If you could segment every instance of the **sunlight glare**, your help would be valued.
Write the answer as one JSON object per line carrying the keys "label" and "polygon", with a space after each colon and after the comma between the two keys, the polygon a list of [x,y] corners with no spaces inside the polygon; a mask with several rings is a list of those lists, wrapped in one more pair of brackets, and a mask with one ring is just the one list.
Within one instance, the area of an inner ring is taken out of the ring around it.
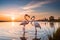
{"label": "sunlight glare", "polygon": [[10,18],[12,19],[12,21],[16,18],[14,17]]}
{"label": "sunlight glare", "polygon": [[11,20],[14,21],[15,20],[15,16],[13,15],[11,15]]}

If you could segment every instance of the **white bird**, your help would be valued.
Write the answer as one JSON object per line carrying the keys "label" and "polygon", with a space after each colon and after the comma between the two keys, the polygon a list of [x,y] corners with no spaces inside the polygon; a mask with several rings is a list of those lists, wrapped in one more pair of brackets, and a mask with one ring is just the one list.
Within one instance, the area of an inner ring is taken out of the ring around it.
{"label": "white bird", "polygon": [[[32,16],[31,19],[32,21],[31,22],[32,26],[33,25],[36,27],[40,28],[41,30],[41,28],[40,24],[36,21],[35,20],[35,16]],[[33,24],[32,25],[32,22],[35,23]]]}
{"label": "white bird", "polygon": [[[41,30],[41,28],[40,24],[36,21],[35,20],[35,16],[32,16],[31,19],[31,21],[32,19],[31,24],[35,26],[35,38],[32,40],[40,40],[42,38],[37,38],[37,28],[40,28]],[[33,21],[34,24],[32,24]]]}

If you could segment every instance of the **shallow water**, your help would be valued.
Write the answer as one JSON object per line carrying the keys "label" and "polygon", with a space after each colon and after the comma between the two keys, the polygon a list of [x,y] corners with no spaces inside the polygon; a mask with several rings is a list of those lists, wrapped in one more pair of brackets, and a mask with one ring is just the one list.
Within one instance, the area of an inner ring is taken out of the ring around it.
{"label": "shallow water", "polygon": [[[19,38],[23,36],[23,28],[24,26],[19,24],[22,22],[0,22],[0,40],[22,40]],[[42,29],[38,28],[37,29],[37,38],[41,38],[41,40],[48,40],[48,35],[51,35],[53,38],[53,33],[55,33],[58,27],[59,28],[60,27],[60,23],[58,22],[51,23],[49,22],[37,22],[40,24],[41,28]],[[25,36],[27,39],[28,40],[32,40],[35,36],[35,27],[33,26],[29,23],[29,24],[25,26]]]}

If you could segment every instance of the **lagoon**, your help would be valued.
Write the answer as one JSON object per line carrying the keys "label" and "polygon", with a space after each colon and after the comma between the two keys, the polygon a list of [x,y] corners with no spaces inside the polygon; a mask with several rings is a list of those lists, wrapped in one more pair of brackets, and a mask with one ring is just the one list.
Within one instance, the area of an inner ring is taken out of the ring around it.
{"label": "lagoon", "polygon": [[[21,22],[0,22],[0,40],[22,40],[19,38],[23,36],[23,25],[20,25]],[[47,22],[37,22],[40,24],[41,28],[42,29],[37,28],[37,38],[41,38],[41,40],[49,40],[48,36],[51,35],[49,36],[53,37],[53,33],[57,32],[56,31],[60,26],[60,22],[51,22],[53,23]],[[25,30],[26,34],[25,32],[25,38],[26,36],[27,40],[32,40],[35,36],[35,27],[33,26],[29,23],[29,24],[25,26]]]}

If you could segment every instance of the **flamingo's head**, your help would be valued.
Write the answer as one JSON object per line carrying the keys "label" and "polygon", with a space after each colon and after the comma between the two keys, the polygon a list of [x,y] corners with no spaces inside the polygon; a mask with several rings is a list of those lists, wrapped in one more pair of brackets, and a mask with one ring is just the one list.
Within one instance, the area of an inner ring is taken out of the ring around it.
{"label": "flamingo's head", "polygon": [[26,20],[30,20],[30,16],[27,14],[25,14],[24,19]]}
{"label": "flamingo's head", "polygon": [[33,22],[35,20],[35,16],[32,16],[31,19]]}

